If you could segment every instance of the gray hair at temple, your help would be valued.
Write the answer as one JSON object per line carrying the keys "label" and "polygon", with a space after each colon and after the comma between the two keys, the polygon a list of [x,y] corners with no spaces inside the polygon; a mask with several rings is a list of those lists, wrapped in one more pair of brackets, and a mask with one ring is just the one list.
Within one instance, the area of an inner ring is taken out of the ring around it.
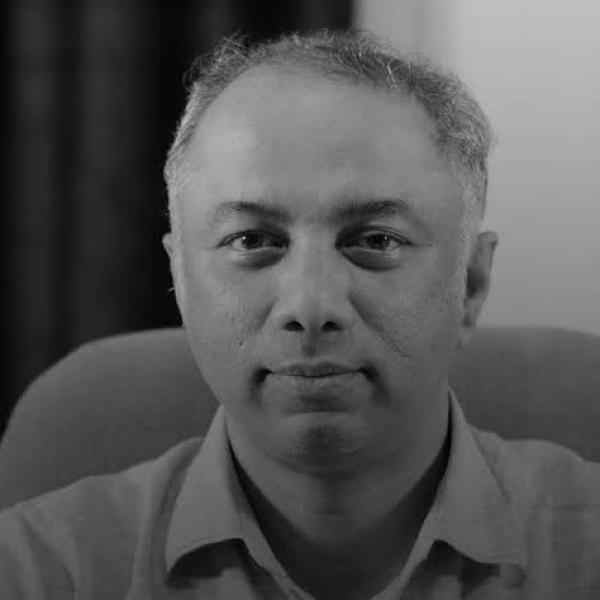
{"label": "gray hair at temple", "polygon": [[300,66],[334,80],[341,80],[399,93],[405,98],[414,98],[422,107],[433,123],[433,142],[463,188],[463,198],[466,203],[464,235],[470,241],[478,229],[485,210],[487,186],[487,160],[492,140],[491,128],[483,111],[461,81],[454,75],[441,69],[419,54],[404,55],[368,33],[351,31],[337,32],[321,31],[309,34],[288,34],[274,41],[248,45],[235,38],[224,40],[211,55],[196,62],[189,73],[191,84],[186,106],[167,156],[164,174],[168,189],[171,226],[176,243],[181,235],[175,203],[183,177],[186,151],[198,123],[207,107],[236,79],[251,68],[263,65],[278,67]]}

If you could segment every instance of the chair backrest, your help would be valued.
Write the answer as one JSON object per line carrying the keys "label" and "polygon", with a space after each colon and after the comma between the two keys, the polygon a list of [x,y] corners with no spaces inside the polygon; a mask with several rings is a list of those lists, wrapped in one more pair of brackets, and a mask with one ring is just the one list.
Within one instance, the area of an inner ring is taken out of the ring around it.
{"label": "chair backrest", "polygon": [[[17,403],[0,448],[0,508],[21,500],[70,483],[86,475],[114,472],[156,456],[186,437],[202,435],[209,424],[217,404],[194,363],[182,329],[164,329],[112,337],[86,344],[49,369],[32,383]],[[488,327],[479,329],[470,344],[458,357],[451,374],[450,381],[471,423],[509,438],[539,438],[558,442],[575,450],[587,458],[600,460],[600,336],[552,328],[518,328]]]}

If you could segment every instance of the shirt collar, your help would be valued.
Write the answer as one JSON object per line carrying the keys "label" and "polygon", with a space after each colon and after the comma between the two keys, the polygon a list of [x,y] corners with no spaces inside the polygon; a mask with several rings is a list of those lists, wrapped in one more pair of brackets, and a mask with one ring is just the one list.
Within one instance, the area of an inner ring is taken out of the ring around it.
{"label": "shirt collar", "polygon": [[166,537],[165,558],[167,571],[171,570],[177,561],[187,553],[212,544],[238,539],[244,541],[254,560],[271,572],[285,576],[283,569],[276,559],[261,532],[252,509],[240,484],[229,446],[224,409],[219,405],[199,452],[190,464],[174,506]]}
{"label": "shirt collar", "polygon": [[452,390],[450,390],[450,409],[451,447],[445,474],[440,483],[431,509],[422,527],[422,535],[433,541],[441,540],[449,544],[461,553],[476,561],[491,564],[513,564],[525,569],[527,561],[525,540],[513,507],[500,482],[492,469],[491,461],[478,442],[472,428],[467,422],[463,411]]}
{"label": "shirt collar", "polygon": [[[461,553],[479,562],[495,564],[509,563],[525,567],[526,559],[522,534],[512,511],[512,507],[490,467],[454,394],[450,390],[450,411],[451,443],[447,467],[419,536],[430,543],[437,540],[445,541]],[[259,527],[253,512],[241,487],[230,451],[223,408],[219,406],[199,452],[190,465],[174,507],[167,534],[165,553],[166,566],[169,571],[184,554],[208,545],[235,539],[243,540],[256,561],[270,571],[284,576],[283,568],[273,555]]]}

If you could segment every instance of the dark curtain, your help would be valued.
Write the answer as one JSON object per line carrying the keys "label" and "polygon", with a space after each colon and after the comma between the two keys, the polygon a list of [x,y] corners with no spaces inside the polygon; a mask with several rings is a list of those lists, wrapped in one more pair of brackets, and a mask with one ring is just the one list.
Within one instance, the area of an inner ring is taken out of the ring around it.
{"label": "dark curtain", "polygon": [[3,217],[3,286],[6,302],[2,317],[4,369],[0,423],[2,428],[17,397],[32,379],[67,352],[85,341],[121,332],[176,325],[180,322],[171,292],[168,265],[160,241],[167,228],[165,192],[161,172],[163,159],[184,101],[183,73],[196,55],[208,51],[224,34],[243,33],[252,39],[271,38],[284,31],[347,27],[351,24],[352,0],[201,0],[176,3],[127,0],[85,0],[69,3],[56,0],[11,0],[4,5],[4,22],[7,26],[4,78],[7,107]]}

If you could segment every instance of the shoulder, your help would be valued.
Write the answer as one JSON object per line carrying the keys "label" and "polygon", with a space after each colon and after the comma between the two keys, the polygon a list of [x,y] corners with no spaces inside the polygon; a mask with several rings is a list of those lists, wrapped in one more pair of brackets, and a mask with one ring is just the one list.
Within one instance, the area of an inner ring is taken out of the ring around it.
{"label": "shoulder", "polygon": [[112,578],[112,585],[117,585],[119,577],[125,582],[135,554],[144,537],[151,538],[155,528],[166,511],[169,500],[178,490],[178,483],[202,444],[202,438],[193,438],[175,446],[156,459],[139,464],[119,473],[88,477],[68,486],[20,503],[0,513],[0,591],[8,575],[4,571],[8,564],[17,569],[10,576],[20,578],[20,585],[30,585],[37,577],[47,580],[49,576],[58,578],[64,588],[69,580],[75,588],[82,582],[76,581],[90,571],[89,565],[95,564],[104,569],[103,575]]}
{"label": "shoulder", "polygon": [[131,523],[135,527],[135,517],[142,517],[162,501],[165,495],[173,489],[173,484],[184,471],[197,452],[202,442],[202,438],[192,438],[173,447],[157,458],[138,464],[118,473],[86,477],[68,486],[19,503],[1,515],[6,517],[19,516],[33,523],[42,522],[50,519],[55,523],[62,523],[73,530],[86,525],[94,525],[95,518],[104,521],[116,519]]}
{"label": "shoulder", "polygon": [[488,465],[506,494],[512,501],[557,509],[576,506],[600,506],[600,463],[588,461],[570,449],[552,442],[530,439],[506,440],[493,433],[472,428],[476,440]]}
{"label": "shoulder", "polygon": [[590,589],[600,586],[598,567],[600,563],[600,464],[586,460],[571,450],[551,442],[532,440],[503,440],[494,434],[476,431],[475,436],[490,468],[509,502],[520,530],[529,561],[529,570],[533,577],[548,582],[549,577],[557,588],[568,585]]}

